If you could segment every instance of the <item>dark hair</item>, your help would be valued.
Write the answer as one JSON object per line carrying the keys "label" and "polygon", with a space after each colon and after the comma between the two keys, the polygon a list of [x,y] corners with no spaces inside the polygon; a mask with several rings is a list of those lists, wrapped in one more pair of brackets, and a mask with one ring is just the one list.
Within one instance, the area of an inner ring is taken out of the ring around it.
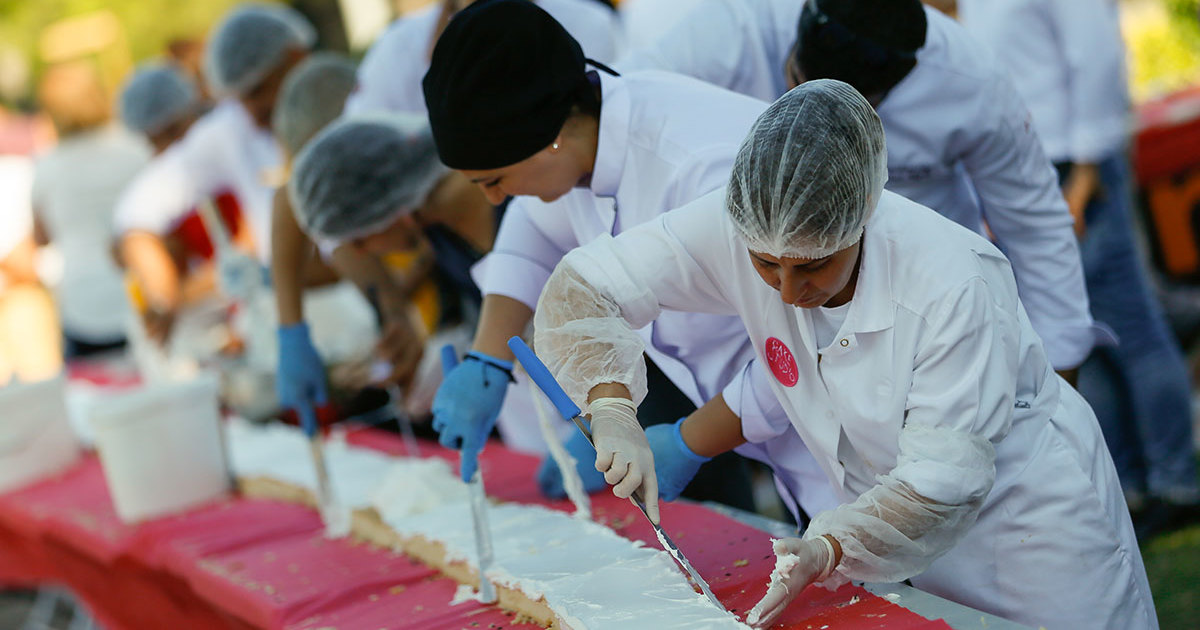
{"label": "dark hair", "polygon": [[794,49],[795,61],[806,79],[836,79],[850,84],[866,97],[885,93],[902,80],[916,66],[916,52],[924,45],[927,27],[927,20],[920,0],[807,0],[797,27],[797,43]]}

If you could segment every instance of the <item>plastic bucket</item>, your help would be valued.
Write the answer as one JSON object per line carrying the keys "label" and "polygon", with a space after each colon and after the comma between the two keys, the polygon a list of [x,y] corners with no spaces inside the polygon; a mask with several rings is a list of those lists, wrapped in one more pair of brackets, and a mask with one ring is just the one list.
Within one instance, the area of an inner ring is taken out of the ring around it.
{"label": "plastic bucket", "polygon": [[49,380],[32,383],[14,384],[0,388],[0,492],[10,491],[65,470],[78,459],[80,452],[78,442],[70,426],[65,401],[65,378],[61,375]]}
{"label": "plastic bucket", "polygon": [[189,382],[153,384],[129,393],[97,402],[90,415],[95,435],[95,442],[116,512],[125,522],[134,522],[181,511],[217,498],[230,489],[223,450],[217,396],[217,380],[206,374]]}

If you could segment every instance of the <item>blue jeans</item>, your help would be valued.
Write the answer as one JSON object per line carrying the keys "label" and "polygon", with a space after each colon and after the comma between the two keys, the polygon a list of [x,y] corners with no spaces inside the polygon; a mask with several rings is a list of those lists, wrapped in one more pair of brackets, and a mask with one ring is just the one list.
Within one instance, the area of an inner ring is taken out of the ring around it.
{"label": "blue jeans", "polygon": [[1116,154],[1099,163],[1102,192],[1086,207],[1086,232],[1081,243],[1081,254],[1093,317],[1114,329],[1120,341],[1116,347],[1098,348],[1080,369],[1079,390],[1095,410],[1125,492],[1143,492],[1181,502],[1196,500],[1198,490],[1193,452],[1190,380],[1181,352],[1168,326],[1162,308],[1152,292],[1144,261],[1135,244],[1129,166],[1124,154]]}

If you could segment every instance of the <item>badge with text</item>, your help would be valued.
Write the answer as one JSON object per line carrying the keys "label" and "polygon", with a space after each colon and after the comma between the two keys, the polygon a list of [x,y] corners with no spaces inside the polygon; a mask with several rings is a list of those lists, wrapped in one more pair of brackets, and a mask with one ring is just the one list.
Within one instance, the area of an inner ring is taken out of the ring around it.
{"label": "badge with text", "polygon": [[772,373],[780,383],[787,387],[793,387],[798,381],[798,367],[793,355],[789,348],[780,340],[774,337],[769,337],[766,341],[764,351],[766,359]]}

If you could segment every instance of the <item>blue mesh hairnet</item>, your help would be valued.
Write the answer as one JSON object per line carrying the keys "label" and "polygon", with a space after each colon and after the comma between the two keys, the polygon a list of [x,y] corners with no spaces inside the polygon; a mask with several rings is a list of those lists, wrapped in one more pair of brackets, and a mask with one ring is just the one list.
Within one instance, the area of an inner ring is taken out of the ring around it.
{"label": "blue mesh hairnet", "polygon": [[338,53],[322,52],[310,56],[290,71],[282,84],[272,117],[272,131],[289,156],[295,156],[309,139],[341,114],[346,99],[356,86],[356,67],[352,60]]}
{"label": "blue mesh hairnet", "polygon": [[427,120],[422,116],[407,114],[375,114],[340,120],[328,126],[307,143],[295,159],[288,187],[288,193],[298,224],[312,237],[343,241],[379,232],[397,218],[421,207],[433,189],[449,171],[439,160]]}
{"label": "blue mesh hairnet", "polygon": [[167,63],[148,63],[139,68],[127,82],[121,93],[119,106],[122,122],[131,130],[148,135],[155,134],[184,117],[196,111],[199,101],[199,96],[195,86],[177,67]]}
{"label": "blue mesh hairnet", "polygon": [[241,96],[256,86],[273,70],[283,62],[288,51],[292,49],[308,50],[315,43],[316,33],[311,24],[297,11],[282,5],[250,4],[241,6],[225,16],[215,29],[206,48],[205,69],[207,80],[214,91],[220,95]]}
{"label": "blue mesh hairnet", "polygon": [[758,118],[736,156],[726,194],[729,214],[750,249],[775,256],[814,259],[828,256],[857,242],[881,195],[887,178],[885,136],[879,117],[864,98],[850,85],[834,80],[811,80],[785,94]]}

